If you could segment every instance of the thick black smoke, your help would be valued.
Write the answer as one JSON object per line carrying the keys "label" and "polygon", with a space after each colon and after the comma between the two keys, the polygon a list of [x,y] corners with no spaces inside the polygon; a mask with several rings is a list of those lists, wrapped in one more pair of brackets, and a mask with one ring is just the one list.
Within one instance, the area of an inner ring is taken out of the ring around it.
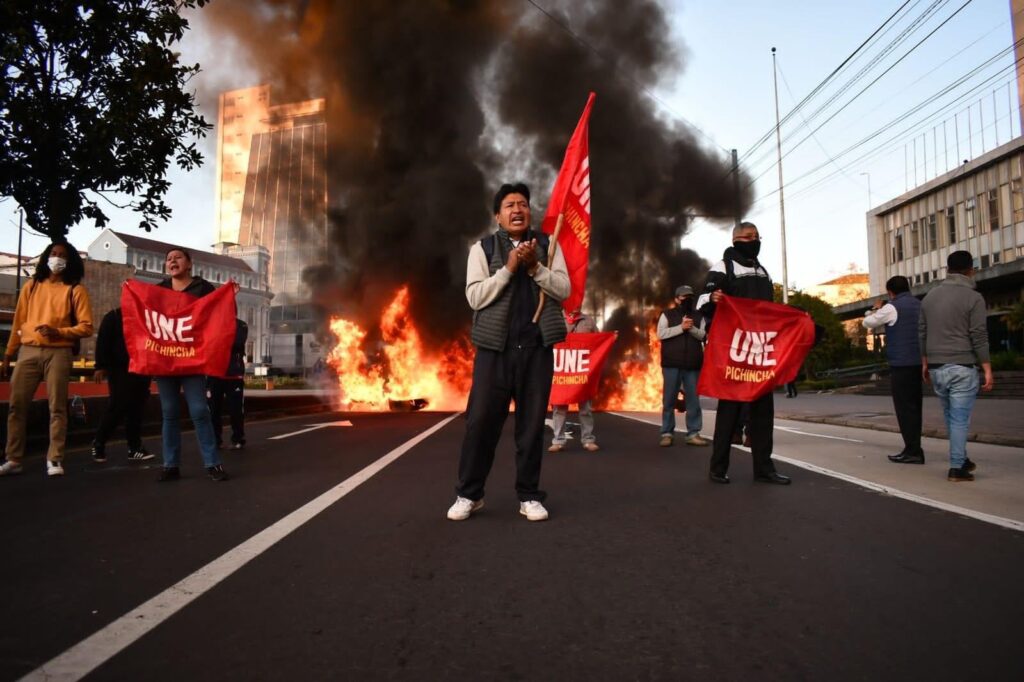
{"label": "thick black smoke", "polygon": [[589,90],[597,93],[590,128],[593,227],[588,309],[660,305],[678,283],[698,283],[706,266],[695,253],[678,248],[690,214],[731,216],[749,204],[749,196],[736,197],[726,155],[702,146],[687,127],[674,122],[645,91],[677,75],[683,66],[662,7],[652,0],[543,1],[553,20],[528,3],[496,0],[393,0],[385,3],[360,0],[220,0],[204,10],[220,32],[246,50],[278,102],[307,97],[327,97],[331,253],[327,265],[308,272],[319,302],[367,322],[374,320],[400,284],[410,283],[414,318],[430,343],[448,340],[468,326],[469,314],[463,294],[467,246],[491,228],[490,198],[503,181],[526,180],[534,191],[534,225],[539,225],[550,186]]}

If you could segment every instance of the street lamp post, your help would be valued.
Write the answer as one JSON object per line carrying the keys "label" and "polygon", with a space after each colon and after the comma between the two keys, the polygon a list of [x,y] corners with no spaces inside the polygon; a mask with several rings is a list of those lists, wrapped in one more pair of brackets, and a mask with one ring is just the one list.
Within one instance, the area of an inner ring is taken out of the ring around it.
{"label": "street lamp post", "polygon": [[788,275],[786,245],[786,232],[784,203],[780,124],[777,83],[776,48],[771,48],[773,63],[773,79],[775,99],[777,152],[778,158],[778,171],[782,252],[782,295],[783,303],[788,303]]}
{"label": "street lamp post", "polygon": [[869,211],[873,207],[873,203],[872,199],[870,177],[870,172],[862,172],[858,175],[866,176],[867,180],[867,186],[869,205]]}

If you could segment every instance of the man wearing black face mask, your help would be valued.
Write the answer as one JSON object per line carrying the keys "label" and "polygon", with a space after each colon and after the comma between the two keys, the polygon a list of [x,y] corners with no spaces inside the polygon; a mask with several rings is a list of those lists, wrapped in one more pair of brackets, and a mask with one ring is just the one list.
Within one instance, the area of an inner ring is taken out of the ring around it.
{"label": "man wearing black face mask", "polygon": [[[729,484],[728,470],[732,436],[744,405],[749,406],[750,416],[749,430],[755,481],[784,485],[791,483],[790,478],[776,472],[772,460],[774,411],[773,396],[771,391],[757,400],[747,403],[719,399],[716,416],[709,476],[712,483]],[[724,252],[723,259],[712,267],[708,274],[704,292],[698,300],[697,306],[706,317],[713,318],[715,305],[723,295],[769,301],[773,301],[773,288],[770,276],[757,259],[761,244],[757,226],[748,222],[744,222],[733,229],[733,245]]]}

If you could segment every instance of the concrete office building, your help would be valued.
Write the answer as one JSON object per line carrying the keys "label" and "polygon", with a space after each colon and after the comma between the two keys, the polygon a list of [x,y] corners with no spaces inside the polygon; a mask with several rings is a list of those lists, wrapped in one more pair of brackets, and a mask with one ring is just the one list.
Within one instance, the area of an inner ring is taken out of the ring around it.
{"label": "concrete office building", "polygon": [[977,288],[985,297],[989,311],[989,334],[993,350],[1008,348],[1020,349],[1019,335],[1009,335],[1001,318],[1009,308],[1024,298],[1024,137],[1019,137],[869,211],[867,225],[871,299],[835,307],[837,314],[846,319],[861,317],[873,299],[885,294],[885,282],[894,275],[903,275],[910,280],[913,294],[921,298],[946,276],[946,257],[955,250],[969,250],[975,258]]}

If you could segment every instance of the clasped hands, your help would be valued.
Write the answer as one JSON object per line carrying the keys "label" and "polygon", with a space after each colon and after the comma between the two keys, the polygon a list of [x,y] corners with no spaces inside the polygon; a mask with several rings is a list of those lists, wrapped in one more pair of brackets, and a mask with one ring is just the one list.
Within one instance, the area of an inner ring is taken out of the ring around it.
{"label": "clasped hands", "polygon": [[506,267],[510,272],[514,273],[521,267],[525,268],[528,274],[533,275],[539,263],[536,251],[536,239],[522,242],[510,251],[507,260]]}

